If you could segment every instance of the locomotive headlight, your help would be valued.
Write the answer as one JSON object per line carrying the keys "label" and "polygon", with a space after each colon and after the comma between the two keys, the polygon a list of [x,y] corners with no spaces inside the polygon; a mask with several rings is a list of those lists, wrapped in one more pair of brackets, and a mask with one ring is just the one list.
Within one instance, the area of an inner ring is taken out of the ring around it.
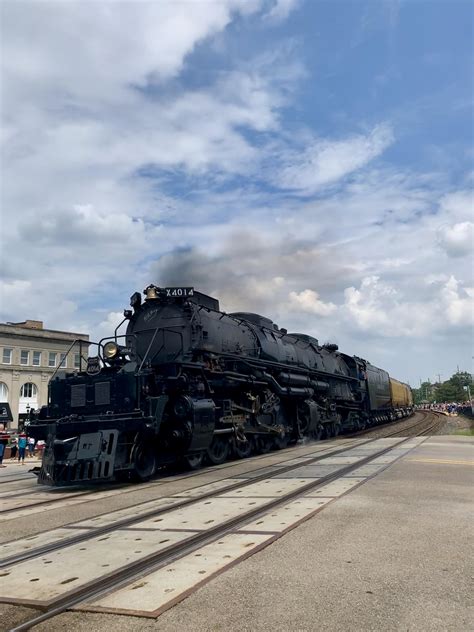
{"label": "locomotive headlight", "polygon": [[119,351],[119,347],[118,346],[115,342],[111,341],[108,341],[104,346],[103,354],[105,359],[110,360],[116,357]]}

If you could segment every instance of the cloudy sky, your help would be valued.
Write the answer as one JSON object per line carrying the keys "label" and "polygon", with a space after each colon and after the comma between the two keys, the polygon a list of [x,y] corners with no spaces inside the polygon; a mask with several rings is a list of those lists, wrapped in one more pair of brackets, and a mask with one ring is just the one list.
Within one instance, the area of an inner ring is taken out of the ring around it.
{"label": "cloudy sky", "polygon": [[440,373],[444,380],[458,367],[469,371],[472,357],[473,247],[473,3],[469,0],[219,0],[45,2],[1,0],[1,82],[2,150],[0,321],[42,319],[48,328],[64,328],[97,336],[110,335],[131,294],[152,282],[163,285],[191,285],[220,299],[223,310],[255,311],[272,318],[280,326],[338,343],[342,350],[365,357],[412,384]]}

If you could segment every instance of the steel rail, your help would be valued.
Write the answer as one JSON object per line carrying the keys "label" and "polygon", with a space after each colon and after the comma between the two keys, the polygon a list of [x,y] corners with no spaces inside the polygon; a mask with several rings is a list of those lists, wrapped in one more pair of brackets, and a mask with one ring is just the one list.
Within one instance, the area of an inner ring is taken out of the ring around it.
{"label": "steel rail", "polygon": [[[110,524],[88,530],[66,539],[46,544],[40,547],[4,558],[0,562],[0,569],[28,559],[32,559],[69,546],[86,541],[107,533],[130,526],[138,522],[156,517],[176,509],[180,509],[197,502],[211,498],[219,494],[240,489],[270,477],[267,470],[249,479],[240,481],[219,489],[210,491],[200,495],[189,498],[169,506],[153,509],[131,517],[122,519]],[[358,444],[340,447],[307,459],[303,465],[309,465],[323,460],[327,457],[336,456],[354,448],[364,446],[373,442],[380,438],[388,438],[402,431],[395,431],[382,437],[372,438]],[[289,472],[301,466],[300,463],[278,467],[274,466],[272,477]],[[424,419],[407,428],[411,429],[423,423]],[[124,508],[124,510],[142,505],[149,501]],[[263,466],[253,471],[257,473],[259,469],[266,470],[269,466]],[[64,528],[70,526],[66,524]]]}
{"label": "steel rail", "polygon": [[99,579],[94,583],[90,583],[55,600],[47,611],[11,629],[10,632],[23,632],[85,601],[94,600],[113,589],[118,589],[144,574],[148,574],[218,539],[277,508],[317,488],[339,479],[389,452],[412,438],[407,436],[394,445],[383,448],[375,453],[366,457],[355,463],[344,466],[336,472],[329,474],[309,483],[270,502],[263,507],[254,508],[242,514],[208,530],[191,536],[185,541],[170,546],[158,552],[153,553],[114,572],[105,578]]}
{"label": "steel rail", "polygon": [[[13,507],[5,509],[0,510],[0,516],[3,516],[9,513],[32,507],[38,507],[46,505],[52,505],[62,500],[68,500],[77,497],[81,497],[87,496],[93,494],[98,490],[87,492],[79,492],[76,494],[72,494],[49,500],[45,500],[37,502],[33,504],[29,503],[17,507]],[[37,489],[36,487],[33,489]]]}
{"label": "steel rail", "polygon": [[416,427],[422,423],[433,411],[416,410],[408,416],[399,420],[373,426],[349,434],[345,434],[344,437],[353,438],[365,436],[369,436],[373,433],[386,428],[393,428],[394,425],[397,425],[406,421],[414,414],[420,414],[424,415],[423,419],[414,423],[414,424],[404,427],[400,429],[394,428],[393,432],[383,435],[387,437],[396,435]]}
{"label": "steel rail", "polygon": [[[68,546],[83,542],[112,531],[128,527],[138,522],[156,517],[168,512],[186,507],[190,505],[213,497],[219,494],[240,489],[270,477],[269,471],[265,471],[257,476],[234,483],[224,487],[206,492],[198,496],[194,496],[172,505],[153,509],[131,517],[122,519],[110,524],[94,528],[60,541],[49,543],[31,550],[3,558],[0,562],[0,569],[4,568],[25,560],[34,558]],[[354,448],[373,442],[375,438],[359,444],[341,447],[313,457],[309,457],[303,465],[310,465],[326,458],[338,455]],[[286,473],[301,466],[301,464],[284,465],[278,468],[274,466],[271,477]],[[150,501],[124,508],[124,510],[137,507]],[[253,471],[267,470],[269,466],[263,466]],[[66,528],[71,525],[66,524],[61,528]]]}
{"label": "steel rail", "polygon": [[33,473],[31,477],[26,475],[32,473],[28,471],[29,472],[25,472],[25,475],[21,477],[17,478],[7,479],[9,480],[3,480],[5,479],[0,480],[0,485],[4,484],[17,482],[29,480],[36,481],[37,480]]}
{"label": "steel rail", "polygon": [[[432,416],[432,413],[427,413],[423,420],[417,423],[394,431],[390,436],[402,436],[405,432],[422,425],[428,419]],[[422,429],[416,436],[422,436],[427,434],[431,432],[431,430],[439,428],[441,424],[438,419],[426,428]]]}

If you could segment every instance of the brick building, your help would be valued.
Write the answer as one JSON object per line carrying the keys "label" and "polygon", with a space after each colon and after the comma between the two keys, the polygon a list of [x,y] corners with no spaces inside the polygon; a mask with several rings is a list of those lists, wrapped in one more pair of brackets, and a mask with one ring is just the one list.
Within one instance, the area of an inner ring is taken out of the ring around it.
{"label": "brick building", "polygon": [[87,358],[89,335],[83,334],[44,329],[41,321],[27,320],[20,323],[0,323],[0,402],[8,402],[12,411],[13,419],[12,427],[17,427],[19,421],[26,418],[30,409],[37,409],[46,404],[48,399],[48,382],[56,371],[66,370],[71,371],[83,369]]}

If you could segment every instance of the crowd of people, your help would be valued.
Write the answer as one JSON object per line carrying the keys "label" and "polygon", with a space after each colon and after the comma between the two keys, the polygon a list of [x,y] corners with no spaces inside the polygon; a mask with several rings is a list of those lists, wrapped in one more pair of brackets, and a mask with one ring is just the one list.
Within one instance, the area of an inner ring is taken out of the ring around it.
{"label": "crowd of people", "polygon": [[442,402],[424,405],[423,408],[439,412],[442,412],[449,415],[454,415],[463,414],[468,416],[472,416],[472,411],[474,407],[474,400],[469,401],[461,402]]}
{"label": "crowd of people", "polygon": [[4,458],[8,448],[10,449],[9,460],[14,462],[17,461],[19,465],[24,465],[26,457],[32,459],[36,457],[41,458],[45,443],[44,441],[36,441],[33,437],[28,436],[26,432],[22,432],[13,434],[6,430],[4,423],[0,429],[0,467],[5,467]]}

